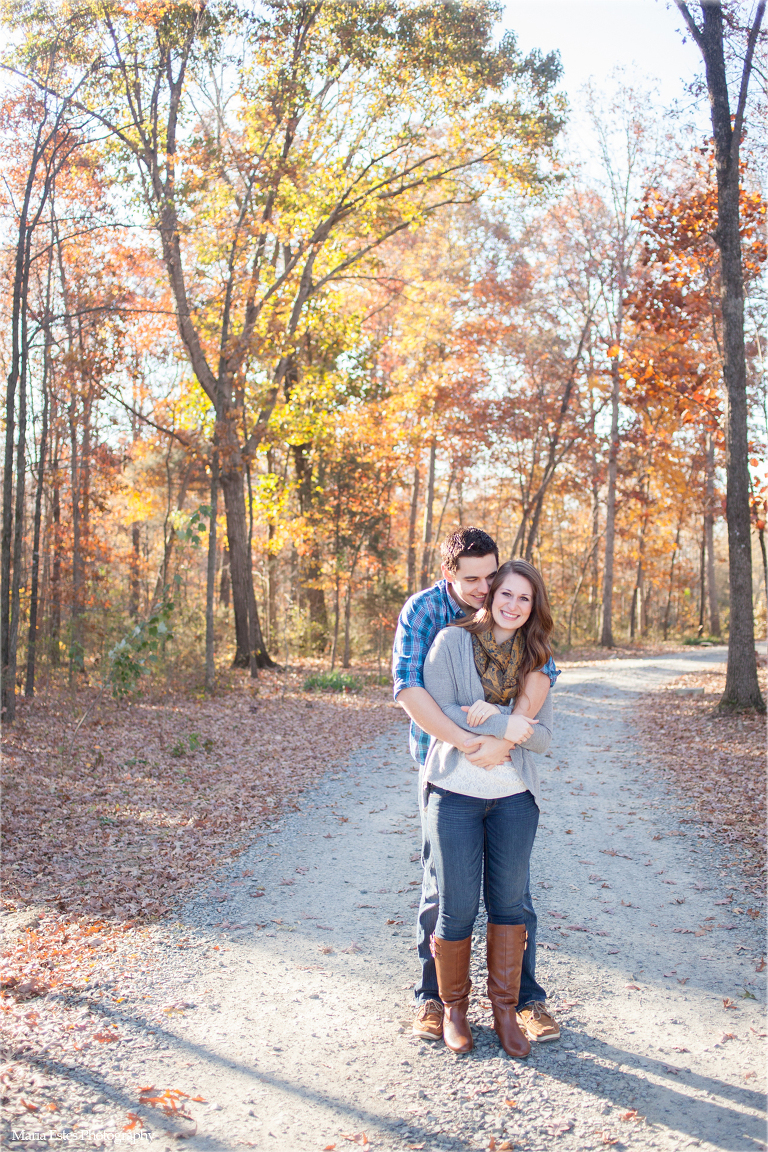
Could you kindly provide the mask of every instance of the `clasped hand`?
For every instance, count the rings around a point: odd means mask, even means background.
[[[529,738],[537,721],[520,714],[509,716],[503,740],[493,736],[468,736],[462,749],[470,762],[481,768],[490,769],[508,760],[511,748]],[[477,701],[471,706],[463,706],[462,710],[466,711],[468,723],[474,727],[500,711],[497,707],[485,701]]]

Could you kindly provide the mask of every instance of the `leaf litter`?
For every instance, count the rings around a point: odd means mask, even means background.
[[[749,876],[762,875],[766,861],[765,718],[754,714],[719,714],[715,710],[725,686],[725,665],[721,671],[686,673],[662,689],[647,694],[632,718],[648,753],[667,781],[681,794],[687,813],[680,823],[704,824],[706,835],[728,847],[735,864]],[[704,688],[702,695],[678,695],[676,689]],[[765,669],[759,671],[762,693],[766,694],[767,679]]]
[[[73,731],[89,702],[83,692],[75,705],[64,692],[44,691],[32,701],[20,700],[18,721],[3,734],[5,777],[2,872],[6,923],[18,929],[7,933],[0,965],[0,1015],[2,1030],[0,1078],[10,1117],[60,1110],[49,1089],[30,1090],[29,1062],[55,1058],[80,1061],[96,1051],[120,1047],[121,1030],[98,1015],[93,1000],[120,1005],[152,956],[150,925],[168,913],[190,888],[245,848],[284,812],[297,808],[303,791],[354,749],[371,743],[397,720],[387,688],[369,687],[359,694],[334,697],[302,693],[303,670],[260,674],[257,709],[253,713],[253,686],[248,679],[210,699],[168,692],[121,704],[102,699],[73,740]],[[144,1126],[138,1108],[150,1108],[177,1127],[169,1134],[185,1138],[196,1128],[186,1092],[172,1088],[145,1089],[119,1123],[127,1133]],[[180,1012],[195,1005],[175,1003],[169,1009]],[[168,1003],[154,1014],[167,1019]],[[84,1091],[69,1078],[69,1091]]]

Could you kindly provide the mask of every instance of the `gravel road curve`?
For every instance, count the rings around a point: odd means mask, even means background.
[[[701,827],[682,818],[683,808],[646,766],[630,722],[640,694],[690,670],[717,667],[725,650],[713,649],[672,656],[566,666],[555,691],[555,737],[542,766],[544,803],[531,871],[539,922],[538,970],[563,1027],[561,1042],[535,1046],[527,1062],[507,1059],[496,1042],[485,992],[483,924],[477,926],[472,1017],[477,1049],[463,1058],[409,1036],[415,963],[414,919],[420,884],[417,776],[407,752],[407,726],[396,712],[392,729],[370,749],[352,754],[208,887],[147,938],[145,973],[120,1004],[102,995],[97,1010],[119,1027],[123,1039],[73,1067],[48,1070],[68,1077],[94,1108],[71,1129],[70,1148],[141,1138],[157,1148],[174,1148],[173,1134],[199,1152],[247,1147],[284,1152],[364,1146],[379,1150],[633,1148],[764,1149],[764,981],[756,972],[762,949],[762,932],[749,913],[757,900]],[[193,1119],[167,1119],[158,1100],[166,1089],[204,1098],[163,1097],[184,1105]],[[140,1105],[137,1087],[152,1088]]]

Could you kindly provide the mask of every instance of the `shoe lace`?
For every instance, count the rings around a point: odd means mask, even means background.
[[[535,1001],[526,1006],[530,1010],[532,1018],[539,1021],[543,1015],[548,1015],[544,1003],[539,1001]]]
[[[422,1005],[418,1014],[420,1019],[422,1019],[426,1016],[433,1013],[442,1014],[443,1008],[441,1004],[434,1000],[429,1000]]]

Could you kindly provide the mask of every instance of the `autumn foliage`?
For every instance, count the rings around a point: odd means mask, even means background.
[[[600,640],[609,558],[614,635],[620,640],[722,637],[729,613],[723,512],[724,405],[715,185],[709,147],[682,134],[660,140],[652,106],[633,92],[596,112],[595,162],[588,177],[553,148],[566,115],[554,56],[520,55],[511,36],[494,39],[495,7],[484,2],[470,6],[268,4],[230,19],[215,6],[109,7],[63,21],[12,8],[14,78],[3,101],[5,311],[12,319],[2,347],[8,380],[2,570],[6,717],[12,718],[18,692],[63,685],[137,699],[147,676],[172,688],[208,686],[232,664],[251,671],[310,658],[329,668],[374,660],[381,675],[402,600],[439,576],[439,539],[459,523],[480,523],[497,537],[502,553],[525,555],[541,567],[550,587],[559,648]],[[749,388],[757,410],[761,275],[765,258],[765,205],[744,167],[741,211],[745,276],[755,295]],[[600,148],[609,135],[629,147],[628,200],[619,214]],[[761,542],[763,431],[753,427],[754,525]],[[762,578],[754,584],[758,615],[766,610]]]

